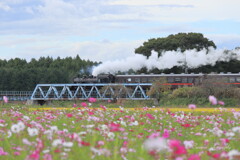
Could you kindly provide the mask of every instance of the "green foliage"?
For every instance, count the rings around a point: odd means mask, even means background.
[[[43,83],[72,83],[73,77],[77,75],[81,69],[98,64],[94,62],[82,60],[78,55],[74,58],[69,57],[62,59],[59,56],[56,60],[50,57],[42,57],[37,60],[32,58],[30,62],[25,61],[27,60],[17,58],[8,60],[0,60],[0,90],[4,91],[5,90],[9,91],[13,90],[22,91],[31,91],[35,88],[36,84]]]
[[[183,52],[186,50],[191,49],[195,49],[198,51],[199,51],[205,48],[205,49],[209,49],[207,48],[210,47],[216,48],[216,46],[213,41],[211,41],[204,37],[203,34],[199,33],[179,33],[175,35],[169,35],[168,37],[164,38],[156,38],[150,39],[146,42],[143,43],[143,45],[135,49],[135,53],[139,54],[143,54],[144,56],[148,57],[151,55],[151,51],[155,51],[158,52],[158,56],[161,56],[163,50],[164,51],[169,51],[173,50],[176,51],[179,49]]]
[[[210,95],[213,95],[220,98],[228,98],[232,97],[232,91],[234,88],[234,86],[230,85],[226,85],[227,82],[228,84],[228,80],[223,78],[218,78],[213,76],[213,77],[208,76],[204,78],[200,86],[199,86],[202,90],[203,91],[202,94],[204,95],[201,95],[206,97]]]
[[[183,98],[177,97],[173,98],[170,96],[168,97],[162,98],[159,103],[160,103],[161,106],[183,106],[185,107],[189,105],[189,104],[204,105],[209,104],[209,102],[207,98],[198,98],[194,97],[188,98]]]
[[[173,98],[169,96],[170,97],[165,97],[161,99],[160,98],[159,104],[162,106],[166,106],[170,108],[173,107],[181,107],[179,106],[185,107],[189,105],[190,104],[195,104],[199,107],[212,107],[214,106],[209,103],[208,97],[199,97],[183,98],[177,97]],[[239,107],[239,100],[235,98],[223,98],[218,100],[224,101],[225,104],[224,107]],[[218,105],[214,107],[220,107],[220,105]]]
[[[237,99],[240,100],[240,88],[234,88],[231,93],[232,93],[232,97]]]
[[[163,97],[167,95],[171,88],[171,86],[170,85],[166,85],[167,81],[167,79],[165,78],[160,78],[158,79],[157,79],[153,82],[151,87],[149,91],[147,91],[147,95],[151,97],[153,97],[157,99],[159,101],[161,97]]]
[[[215,97],[222,98],[240,98],[240,89],[232,85],[227,85],[227,80],[225,79],[219,79],[215,77],[210,77],[206,78],[202,81],[201,85],[192,87],[186,87],[175,89],[169,97],[170,98],[205,98],[209,96],[210,95],[214,95]]]
[[[201,88],[197,87],[182,87],[184,88],[179,88],[174,90],[170,96],[170,98],[190,98],[197,97],[201,97],[203,96],[203,92]]]
[[[189,69],[189,72],[199,73],[200,72],[207,73],[214,72],[221,73],[219,72],[223,72],[227,73],[225,72],[239,73],[240,71],[240,61],[236,60],[237,59],[233,59],[228,62],[219,61],[214,65],[207,65],[201,66],[197,68],[191,69]]]

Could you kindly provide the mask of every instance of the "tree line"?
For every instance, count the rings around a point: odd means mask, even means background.
[[[37,60],[33,58],[28,62],[24,59],[17,58],[8,60],[0,60],[0,91],[33,91],[33,90],[37,84],[56,83],[72,83],[72,79],[80,72],[84,72],[87,73],[89,69],[93,66],[98,64],[97,62],[93,62],[89,60],[82,60],[78,55],[72,59],[72,57],[62,58],[59,57],[55,59],[51,57],[42,57]]]

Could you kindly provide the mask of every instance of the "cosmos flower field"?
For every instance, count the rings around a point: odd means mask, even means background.
[[[240,113],[238,109],[227,109],[218,107],[210,109],[205,108],[202,110],[193,106],[183,109],[154,108],[149,107],[129,109],[117,106],[114,110],[101,105],[99,108],[93,108],[86,102],[81,104],[74,104],[72,108],[56,108],[58,109],[42,108],[32,109],[28,106],[22,107],[11,107],[1,109],[0,120],[0,159],[13,160],[75,160],[86,160],[90,159],[109,160],[146,160],[151,159],[156,160],[160,159],[181,160],[219,159],[223,160],[234,159],[240,159]]]

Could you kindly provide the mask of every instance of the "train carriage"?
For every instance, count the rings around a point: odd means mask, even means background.
[[[104,74],[100,74],[97,76],[90,76],[86,77],[86,76],[81,78],[77,77],[73,79],[74,84],[75,83],[112,83],[123,84],[140,83],[152,83],[158,79],[161,78],[166,78],[167,82],[166,85],[170,85],[174,87],[172,88],[177,88],[185,86],[191,86],[200,84],[204,81],[203,80],[213,78],[217,82],[215,83],[221,82],[222,79],[225,79],[225,84],[236,84],[240,85],[240,74],[238,73],[218,73],[220,74],[215,73],[207,74],[200,73],[196,74],[192,73],[190,74],[137,74],[139,75],[132,74],[120,75]]]

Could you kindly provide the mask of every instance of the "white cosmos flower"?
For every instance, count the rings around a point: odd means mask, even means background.
[[[62,144],[62,140],[60,139],[55,139],[52,143],[53,148],[54,147],[58,147],[57,146]]]
[[[19,121],[17,125],[19,126],[20,131],[22,131],[26,128],[25,127],[24,123],[20,121],[20,123]]]
[[[232,128],[232,131],[235,132],[240,132],[240,127],[236,127]]]
[[[50,150],[48,149],[41,151],[45,154],[50,152]]]
[[[71,149],[69,148],[64,148],[64,151],[67,152],[71,151]]]
[[[73,142],[64,142],[61,144],[65,147],[72,147],[73,146]]]
[[[50,130],[53,131],[57,132],[58,131],[58,127],[56,126],[52,126],[51,125]]]
[[[194,141],[192,140],[190,141],[185,141],[183,142],[185,147],[187,148],[185,149],[187,149],[193,148],[194,144]]]
[[[109,127],[106,125],[102,125],[99,127],[103,130],[105,130]]]
[[[38,135],[39,132],[37,128],[29,128],[28,126],[27,130],[29,135],[32,136]]]
[[[228,152],[229,159],[231,160],[235,160],[236,156],[240,157],[238,156],[240,156],[240,152],[236,150],[232,150]]]
[[[14,133],[19,133],[21,131],[18,124],[13,124],[11,127],[11,131]]]
[[[31,119],[27,116],[23,116],[23,119],[28,120],[29,120]]]
[[[7,133],[8,133],[7,139],[8,138],[12,136],[12,133],[9,129]]]
[[[108,135],[109,138],[112,139],[116,136],[115,135],[113,132],[109,132]]]
[[[24,138],[22,140],[23,144],[30,145],[28,146],[32,145],[32,141],[31,143],[28,139]]]
[[[122,121],[120,121],[120,123],[121,125],[126,126],[126,122]]]
[[[89,128],[93,128],[95,126],[93,125],[87,125],[84,127]]]
[[[226,132],[226,134],[224,134],[228,137],[232,137],[236,135],[235,134],[234,132]]]
[[[139,125],[138,121],[135,121],[131,123],[130,126],[135,126]]]
[[[219,137],[223,134],[223,131],[222,130],[218,128],[214,128],[212,131],[212,133]]]
[[[86,135],[88,133],[84,131],[80,132],[77,134],[81,136],[82,135]]]
[[[0,123],[0,127],[4,127],[8,125],[9,124],[4,124]]]
[[[144,148],[149,151],[153,151],[154,150],[158,152],[165,151],[167,151],[169,149],[167,143],[166,139],[165,139],[161,137],[156,137],[158,138],[150,138],[146,139],[144,143],[143,144]]]

